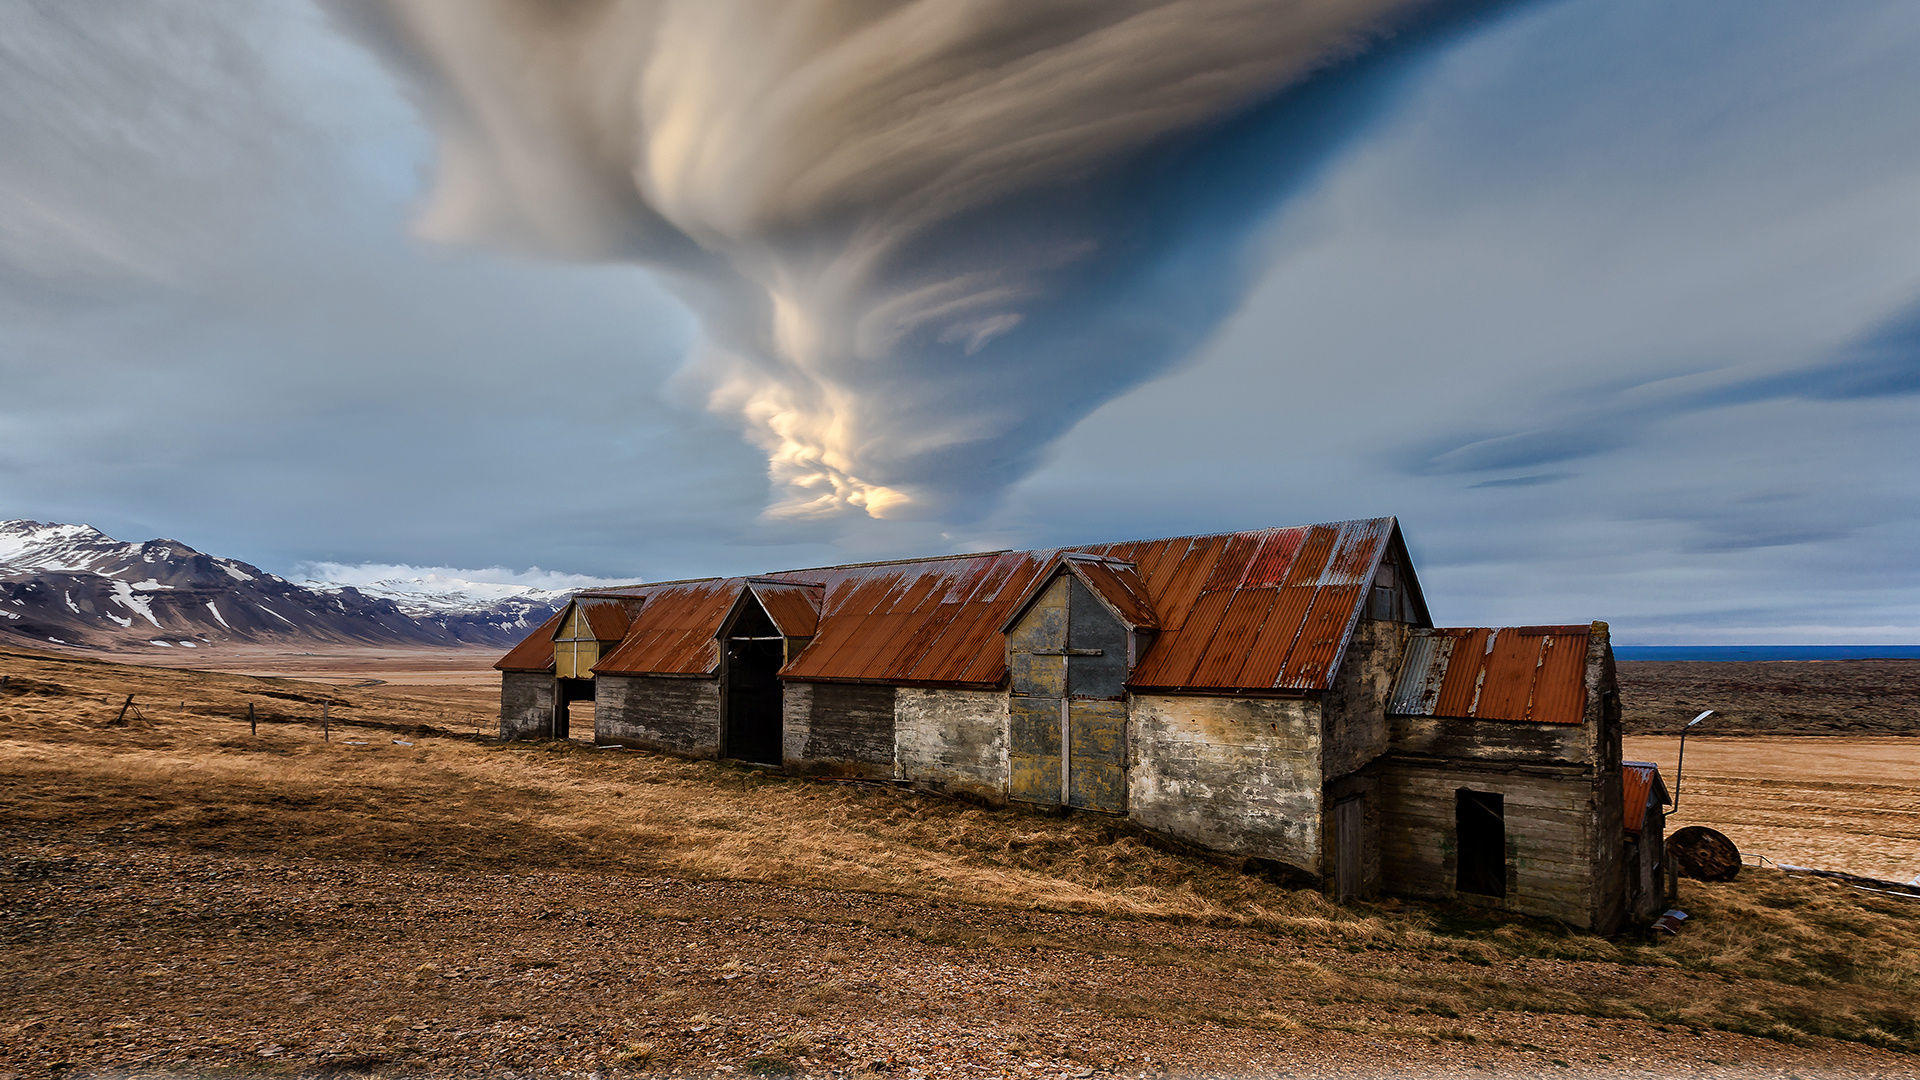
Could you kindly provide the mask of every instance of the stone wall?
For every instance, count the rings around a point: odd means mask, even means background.
[[[595,681],[595,741],[658,750],[699,757],[715,757],[720,753],[721,727],[719,682],[711,678],[599,675]]]
[[[502,673],[500,738],[505,739],[544,739],[550,736],[553,719],[554,677],[550,672],[509,672]]]
[[[1312,875],[1321,866],[1321,715],[1319,702],[1308,699],[1241,699],[1168,695],[1137,695],[1132,698],[1131,727],[1130,815],[1148,828],[1212,849],[1275,860]]]
[[[895,687],[879,685],[787,682],[783,694],[783,761],[793,771],[824,775],[892,778],[895,770]]]
[[[1405,651],[1407,627],[1401,623],[1363,619],[1356,629],[1343,662],[1326,699],[1323,717],[1323,773],[1329,781],[1363,768],[1389,748],[1387,708]]]
[[[1006,799],[1009,767],[1008,754],[1009,695],[1005,692],[904,688],[898,690],[895,701],[895,777],[934,790],[962,793],[994,802]]]

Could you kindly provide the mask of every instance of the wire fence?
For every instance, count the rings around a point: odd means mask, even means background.
[[[370,728],[418,733],[426,731],[477,739],[493,739],[498,737],[498,717],[490,713],[406,703],[407,717],[378,718],[353,714],[366,706],[335,695],[268,690],[252,693],[238,692],[222,701],[198,701],[167,695],[92,691],[58,683],[0,674],[0,701],[45,696],[68,702],[99,702],[99,710],[83,709],[83,716],[104,728],[153,728],[177,717],[189,716],[202,719],[231,719],[236,728],[244,725],[250,737],[258,737],[263,724],[276,731],[311,727],[322,742],[332,742],[338,728]]]

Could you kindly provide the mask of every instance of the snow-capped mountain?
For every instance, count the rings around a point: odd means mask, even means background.
[[[336,581],[308,579],[301,584],[317,591],[334,592],[351,587],[363,594],[391,600],[407,614],[422,618],[458,614],[468,614],[506,609],[525,610],[543,609],[549,613],[572,595],[570,590],[544,589],[522,584],[477,581],[431,572],[414,577],[382,577],[362,582],[345,583]]]
[[[0,522],[0,635],[29,643],[120,647],[193,648],[224,642],[410,645],[512,644],[555,610],[568,594],[519,586],[455,580],[397,581],[377,589],[330,583],[295,584],[240,560],[211,556],[170,538],[123,543],[90,526],[12,520]]]

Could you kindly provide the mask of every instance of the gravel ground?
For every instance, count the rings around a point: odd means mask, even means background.
[[[0,1071],[9,1076],[154,1075],[709,1076],[713,1075],[1090,1077],[1095,1076],[1920,1076],[1920,1059],[1849,1044],[1800,1045],[1630,1021],[1504,1012],[1439,1020],[1341,999],[1329,969],[1417,976],[1421,959],[1399,952],[1354,953],[1247,930],[999,909],[822,889],[570,873],[524,875],[168,851],[106,839],[12,851],[5,866],[0,1017]],[[1512,964],[1512,980],[1605,985],[1629,973],[1609,964],[1541,960]]]

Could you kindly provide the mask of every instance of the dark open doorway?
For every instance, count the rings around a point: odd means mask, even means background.
[[[560,739],[570,739],[573,716],[576,704],[583,703],[587,706],[584,710],[582,737],[589,741],[593,738],[592,704],[594,699],[594,683],[589,679],[562,678],[556,680],[551,738]]]
[[[782,684],[778,673],[784,662],[784,640],[757,602],[750,601],[742,605],[725,638],[725,711],[724,753],[728,757],[761,764],[779,765],[782,761]]]
[[[1457,891],[1502,898],[1506,891],[1506,855],[1503,795],[1462,788],[1456,791]]]

